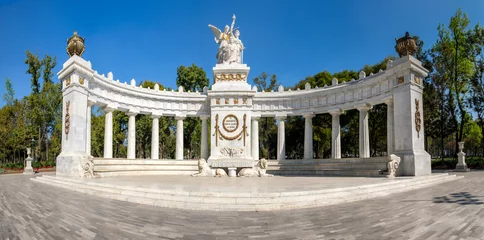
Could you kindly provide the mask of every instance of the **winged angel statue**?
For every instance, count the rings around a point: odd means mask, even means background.
[[[215,37],[215,41],[219,46],[218,52],[216,56],[218,64],[233,64],[231,63],[242,64],[242,59],[244,46],[242,42],[239,38],[240,32],[238,28],[234,28],[236,17],[234,14],[232,18],[232,23],[230,27],[226,25],[223,32],[216,27],[210,24],[208,25],[211,29]]]

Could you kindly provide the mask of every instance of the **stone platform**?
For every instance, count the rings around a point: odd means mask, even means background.
[[[459,177],[445,173],[437,173],[429,176],[415,177],[399,177],[394,179],[357,177],[323,177],[319,176],[307,177],[287,177],[279,176],[263,178],[227,178],[175,176],[132,176],[92,179],[70,178],[55,176],[44,176],[31,179],[34,181],[97,196],[136,203],[172,208],[196,210],[225,211],[260,211],[281,210],[324,206],[355,201],[388,195],[394,193],[408,191],[458,179]]]

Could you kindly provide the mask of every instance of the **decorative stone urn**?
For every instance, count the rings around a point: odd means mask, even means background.
[[[25,166],[23,174],[28,175],[34,174],[33,169],[31,165],[33,159],[32,159],[30,155],[31,155],[31,148],[27,148],[27,153],[28,157],[25,160]]]
[[[464,146],[464,142],[458,142],[460,152],[456,155],[458,155],[458,163],[457,163],[455,171],[464,172],[470,171],[469,170],[465,161],[465,155],[466,155],[463,151]]]
[[[68,46],[67,46],[66,50],[68,55],[71,57],[74,55],[78,55],[81,58],[85,48],[84,45],[84,38],[83,38],[77,34],[77,31],[74,31],[74,33],[67,41]]]
[[[396,41],[396,45],[395,47],[396,51],[399,55],[399,57],[401,57],[409,55],[414,55],[414,54],[417,50],[417,46],[415,41],[413,37],[410,37],[409,33],[407,31],[405,35],[405,36],[399,39],[395,39]]]

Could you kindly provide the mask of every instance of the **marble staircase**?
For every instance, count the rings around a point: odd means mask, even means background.
[[[377,157],[373,158],[354,158],[332,159],[293,160],[268,160],[268,173],[279,175],[312,175],[335,176],[351,176],[374,177],[384,176],[384,175],[387,170],[387,157]]]
[[[268,173],[276,175],[311,175],[334,176],[350,176],[373,177],[379,177],[384,176],[387,166],[386,167],[387,157],[378,157],[365,159],[355,158],[333,159],[297,160],[268,160]],[[198,172],[198,160],[160,160],[138,159],[112,159],[94,158],[94,171],[95,175],[103,177],[145,175],[190,175]]]
[[[94,158],[94,175],[101,177],[121,176],[136,175],[190,175],[198,172],[198,160],[159,160],[137,159],[114,159]]]
[[[152,185],[144,186],[136,185],[137,178],[133,177],[129,184],[116,184],[116,180],[108,183],[93,179],[70,178],[46,175],[30,179],[36,182],[47,184],[95,196],[162,207],[195,210],[224,211],[269,211],[324,206],[368,199],[430,186],[463,178],[455,175],[450,175],[446,173],[437,173],[432,175],[417,177],[402,177],[394,179],[382,179],[377,183],[347,187],[338,187],[325,189],[305,190],[304,185],[298,190],[293,189],[277,192],[251,191],[240,191],[237,187],[227,188],[221,182],[221,188],[217,191],[201,191],[196,188],[185,190],[179,186],[161,189],[156,187],[156,179]],[[332,181],[345,181],[344,176],[339,180],[332,177]],[[279,177],[268,178],[277,182]],[[329,181],[322,178],[321,181]],[[259,186],[262,190],[265,186]]]

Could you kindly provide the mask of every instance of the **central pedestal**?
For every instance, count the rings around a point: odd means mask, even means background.
[[[255,93],[247,82],[248,74],[251,69],[244,64],[218,64],[213,69],[215,82],[207,95],[210,99],[211,115],[211,154],[208,160],[208,164],[213,168],[228,168],[229,172],[229,176],[235,176],[236,168],[242,168],[253,167],[254,163],[251,151],[251,121],[252,99]]]

